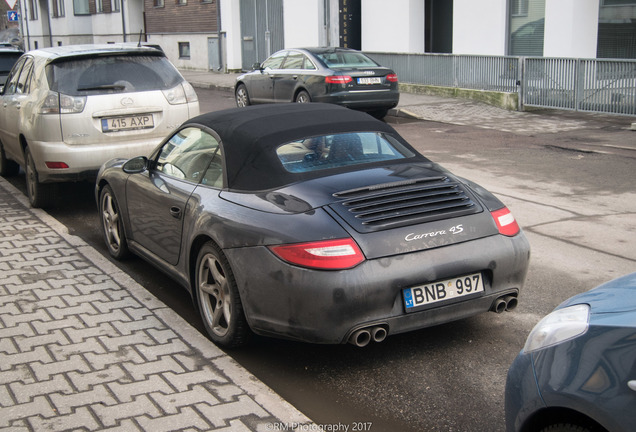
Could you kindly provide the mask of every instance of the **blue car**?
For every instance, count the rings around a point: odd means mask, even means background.
[[[636,430],[636,273],[632,273],[570,298],[541,320],[530,333],[523,349],[511,365],[507,377],[505,397],[506,431],[538,431],[563,432],[606,431],[615,432]]]

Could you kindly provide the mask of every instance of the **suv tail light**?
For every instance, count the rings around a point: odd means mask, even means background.
[[[86,96],[71,96],[60,93],[49,91],[49,92],[42,105],[39,111],[40,114],[58,114],[81,113],[85,107],[86,101]]]
[[[197,95],[194,89],[191,84],[186,81],[184,81],[173,88],[166,90],[162,91],[167,101],[172,105],[182,104],[199,101]]]
[[[325,82],[328,84],[345,84],[350,82],[353,80],[351,76],[345,75],[336,75],[332,76],[329,76],[325,77]]]
[[[295,244],[274,246],[270,247],[271,251],[280,258],[288,263],[304,267],[318,269],[333,270],[348,269],[356,266],[365,260],[364,256],[355,242],[351,238],[346,239],[330,240],[314,242]]]
[[[520,229],[514,217],[508,208],[504,207],[505,208],[490,212],[495,222],[500,234],[508,236],[513,236],[519,233]]]

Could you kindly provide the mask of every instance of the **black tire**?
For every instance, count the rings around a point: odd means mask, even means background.
[[[33,208],[44,208],[50,206],[51,204],[59,199],[59,184],[44,184],[39,182],[39,178],[33,157],[28,147],[25,148],[25,162],[26,184],[27,193],[30,203]]]
[[[297,93],[295,98],[295,102],[300,103],[309,103],[311,102],[311,98],[308,92],[304,90],[302,90]]]
[[[599,429],[593,428],[589,428],[587,427],[569,423],[556,423],[558,424],[553,424],[543,428],[540,432],[593,432]]]
[[[3,146],[0,142],[0,175],[3,177],[11,177],[17,175],[19,172],[19,164],[14,161],[7,159],[5,151]]]
[[[239,84],[236,89],[235,94],[235,100],[238,107],[245,107],[251,105],[251,104],[248,92],[246,86],[243,84]]]
[[[103,236],[110,255],[117,260],[122,260],[128,257],[130,254],[127,243],[121,212],[116,198],[110,186],[106,184],[100,192],[99,205],[99,211]]]
[[[198,256],[195,277],[195,287],[198,306],[204,326],[211,340],[222,347],[236,347],[244,345],[248,342],[251,334],[248,324],[246,320],[233,273],[227,259],[214,243],[208,242],[201,249]]]

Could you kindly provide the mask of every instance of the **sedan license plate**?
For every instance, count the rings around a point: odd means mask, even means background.
[[[379,77],[365,77],[363,78],[358,78],[357,80],[358,84],[365,85],[377,84],[381,84],[383,80]]]
[[[403,292],[405,306],[408,313],[421,307],[433,304],[439,302],[453,299],[484,291],[484,285],[483,278],[481,273],[475,273],[455,278],[439,281],[424,285],[404,289]]]
[[[154,120],[152,114],[143,114],[145,115],[140,115],[116,117],[105,118],[101,119],[102,132],[115,132],[119,131],[150,128],[154,127]]]

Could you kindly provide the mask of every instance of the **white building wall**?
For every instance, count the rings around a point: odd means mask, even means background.
[[[321,24],[324,20],[323,17],[322,0],[283,0],[283,7],[284,31],[284,48],[313,47],[320,45]]]
[[[546,0],[544,43],[544,57],[596,58],[597,46],[599,7],[599,0]]]
[[[242,66],[241,47],[240,9],[238,0],[220,0],[221,26],[221,30],[225,35],[225,44],[222,48],[224,50],[224,55],[227,69],[231,71],[234,70],[241,70]]]
[[[424,53],[425,47],[424,24],[424,0],[393,0],[389,3],[385,0],[363,0],[361,7],[361,27],[362,51],[370,51],[407,53]]]
[[[453,9],[453,54],[494,55],[506,55],[507,27],[507,0],[454,0]]]

